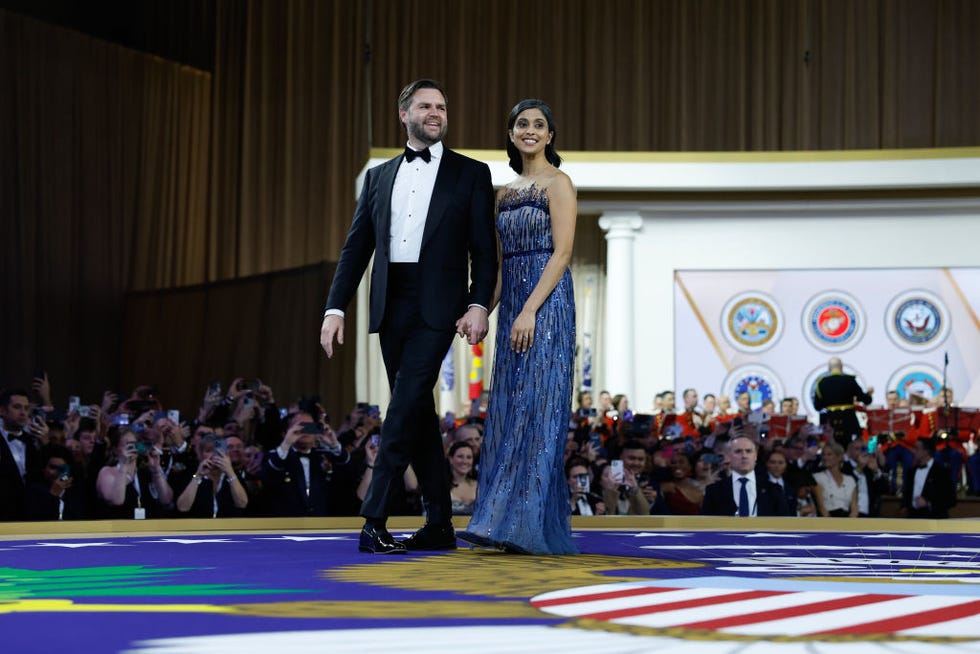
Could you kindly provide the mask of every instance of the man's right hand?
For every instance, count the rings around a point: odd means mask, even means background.
[[[344,318],[340,316],[331,314],[324,317],[320,334],[320,342],[329,359],[333,357],[334,338],[336,337],[337,344],[342,345],[344,342]]]

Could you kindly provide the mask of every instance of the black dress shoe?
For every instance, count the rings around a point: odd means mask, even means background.
[[[407,550],[403,544],[394,540],[390,533],[384,528],[377,528],[365,526],[360,533],[359,546],[359,551],[378,554],[404,554]]]
[[[441,526],[426,524],[413,535],[401,542],[407,550],[416,551],[455,550],[457,546],[455,532],[451,524]]]

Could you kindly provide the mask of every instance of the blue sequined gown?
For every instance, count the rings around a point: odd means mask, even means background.
[[[484,438],[481,450],[477,504],[464,537],[479,544],[500,546],[515,552],[538,554],[570,554],[578,552],[571,539],[569,493],[563,469],[563,456],[570,415],[575,341],[575,315],[572,279],[567,268],[553,291],[537,312],[533,345],[526,353],[515,353],[508,344],[512,324],[542,274],[554,248],[547,194],[533,186],[529,188],[506,191],[499,201],[496,225],[501,245],[501,289],[492,380]]]

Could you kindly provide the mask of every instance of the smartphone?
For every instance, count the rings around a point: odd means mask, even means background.
[[[86,418],[90,416],[90,406],[78,406],[78,413],[80,418]]]
[[[598,450],[602,448],[602,439],[600,434],[596,433],[592,433],[589,437],[589,442],[594,449]]]
[[[208,387],[208,394],[216,394],[221,393],[222,389],[221,381],[211,381]]]
[[[370,405],[368,408],[368,415],[379,420],[380,416],[380,410],[379,405]]]
[[[227,454],[227,444],[225,438],[215,438],[215,445],[214,452],[220,452],[223,454]]]
[[[283,407],[279,409],[279,415],[281,420],[283,420],[287,417],[288,413],[288,409],[284,407]]]
[[[322,426],[316,422],[303,423],[301,430],[300,428],[300,433],[305,434],[314,434],[319,435],[324,433]]]
[[[80,398],[77,396],[69,396],[68,401],[68,413],[70,414],[78,411],[80,404]]]
[[[576,479],[577,487],[581,490],[587,490],[589,483],[589,474],[577,474]]]
[[[624,468],[622,460],[617,459],[610,462],[612,480],[619,484],[623,483],[624,479]]]
[[[172,409],[167,411],[167,416],[169,420],[178,425],[180,424],[180,414],[179,410]]]
[[[71,466],[68,464],[63,464],[57,467],[57,473],[61,481],[67,481],[72,478],[71,470]]]
[[[372,447],[378,447],[380,444],[380,434],[377,434],[377,433],[372,435],[370,439],[370,443]]]

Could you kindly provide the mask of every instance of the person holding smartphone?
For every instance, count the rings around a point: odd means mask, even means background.
[[[287,429],[279,446],[269,451],[263,459],[264,493],[270,514],[276,516],[325,516],[337,513],[336,502],[341,491],[333,481],[334,467],[347,466],[350,462],[350,455],[341,445],[334,430],[322,422],[317,411],[317,419],[309,406],[305,406],[297,412],[287,417]]]
[[[73,486],[74,476],[71,466],[72,456],[68,449],[60,446],[50,445],[40,450],[41,470],[40,479],[29,485],[27,496],[27,520],[77,520],[87,518],[84,507],[84,498],[80,488]]]
[[[567,481],[569,489],[569,500],[572,515],[581,515],[586,516],[605,515],[606,511],[604,502],[600,496],[590,491],[591,485],[591,477],[587,463],[582,459],[574,458],[569,460],[565,467]]]
[[[228,452],[225,440],[212,434],[201,438],[196,447],[196,452],[199,463],[197,469],[177,499],[176,505],[181,517],[209,518],[242,516],[249,501],[248,494],[236,472]],[[241,440],[235,438],[239,445]]]

